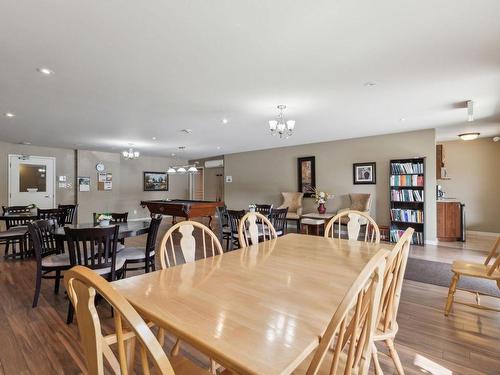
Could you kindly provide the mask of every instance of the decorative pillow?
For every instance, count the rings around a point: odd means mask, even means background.
[[[283,203],[280,207],[285,208],[283,207],[288,207],[289,212],[297,212],[302,206],[303,193],[295,192],[282,192],[283,199]]]
[[[362,211],[360,212],[368,211],[370,210],[371,202],[371,194],[361,194],[357,193],[359,194],[349,194],[350,196],[351,202],[350,209],[353,210]]]

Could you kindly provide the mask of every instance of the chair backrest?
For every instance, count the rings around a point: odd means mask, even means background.
[[[266,240],[277,238],[276,230],[268,218],[260,213],[256,212],[247,212],[240,221],[238,232],[238,237],[241,247],[246,247],[259,242],[259,239]]]
[[[227,212],[228,220],[231,231],[233,234],[237,234],[238,232],[240,221],[242,219],[246,212],[245,210],[227,210]]]
[[[74,224],[74,220],[76,215],[77,207],[78,209],[78,204],[60,204],[59,203],[58,208],[65,211],[64,219],[64,224]]]
[[[380,243],[380,232],[377,224],[367,213],[353,210],[345,210],[335,216],[330,220],[325,228],[324,237],[328,237],[335,238],[335,228],[337,225],[337,235],[340,239],[343,225],[347,226],[348,239],[353,240],[358,240],[360,231],[362,225],[365,225],[364,242]]]
[[[31,211],[31,207],[29,206],[2,206],[3,214],[23,213],[28,213]]]
[[[56,209],[38,209],[37,212],[37,219],[40,220],[52,220],[56,222],[58,226],[63,226],[64,224],[65,215],[65,211],[59,208],[54,208]]]
[[[226,205],[216,206],[217,215],[219,220],[219,224],[221,227],[228,226],[227,208]]]
[[[111,280],[115,280],[116,251],[119,228],[116,224],[115,226],[90,228],[74,228],[64,227],[69,250],[70,260],[70,265],[82,265],[95,270],[107,268],[110,267],[110,276]]]
[[[162,347],[148,326],[126,299],[120,294],[103,278],[85,267],[77,266],[65,272],[64,281],[68,295],[75,309],[83,349],[87,368],[88,374],[105,375],[104,357],[115,374],[121,374],[134,373],[134,351],[126,351],[127,341],[137,339],[143,374],[150,374],[149,357],[154,368],[159,374],[173,375],[174,371]],[[101,329],[101,324],[94,300],[97,292],[112,306],[114,314],[113,321],[114,325],[112,334],[104,336]],[[111,349],[111,345],[116,343],[118,355]]]
[[[57,253],[57,249],[56,242],[54,235],[55,225],[53,220],[38,220],[28,223],[28,228],[33,245],[35,256],[38,263],[40,263],[42,258]]]
[[[286,225],[286,218],[288,211],[288,207],[284,208],[277,208],[272,210],[271,219],[271,221],[274,227],[277,232],[281,232],[281,234],[284,234],[285,229]]]
[[[497,254],[497,250],[500,245],[500,235],[496,240],[487,257],[484,263],[485,265],[489,265],[492,260],[494,260],[493,261],[487,272],[488,277],[489,276],[493,274],[493,273],[496,269],[500,269],[500,254]]]
[[[128,212],[124,212],[126,213],[109,213],[109,214],[112,218],[109,223],[124,223],[128,221]],[[104,213],[93,213],[93,221],[95,225],[97,225],[99,216],[103,214]]]
[[[20,226],[25,226],[34,219],[27,217],[5,217],[5,224],[7,229],[8,229]]]
[[[273,205],[271,204],[256,204],[255,207],[255,212],[261,213],[263,215],[269,218],[270,218],[273,209]]]
[[[284,208],[287,207],[290,213],[291,212],[296,213],[301,216],[302,210],[302,204],[304,193],[298,192],[282,192],[283,202],[280,208]]]
[[[378,316],[378,321],[377,328],[384,332],[396,329],[396,321],[405,271],[411,242],[414,231],[414,228],[407,228],[387,257],[384,275],[384,280]]]
[[[155,250],[158,231],[162,220],[162,215],[156,215],[151,218],[151,219],[147,237],[146,244],[146,254],[148,255],[150,252]]]
[[[336,374],[340,373],[339,365],[340,353],[347,352],[344,375],[353,373],[363,375],[368,373],[373,342],[373,335],[375,331],[378,308],[381,294],[384,274],[386,250],[380,250],[365,266],[346,294],[322,336],[320,342],[307,371],[308,375],[316,374],[331,347],[333,351],[332,363],[328,366],[331,370],[330,374]]]
[[[371,194],[367,193],[351,193],[349,195],[351,203],[350,204],[350,208],[351,210],[355,210],[363,212],[368,212],[370,209],[372,200],[371,199]]]
[[[164,269],[178,264],[178,258],[176,252],[176,247],[174,244],[174,236],[178,230],[181,235],[179,243],[180,250],[184,258],[185,263],[189,263],[195,261],[196,255],[196,240],[193,234],[195,228],[199,229],[201,233],[201,239],[203,250],[203,258],[207,258],[208,254],[207,250],[210,250],[212,256],[219,255],[223,253],[221,245],[215,234],[206,226],[198,222],[190,221],[181,221],[170,228],[163,237],[160,246],[160,258],[161,268]],[[210,243],[210,249],[207,245],[207,239]]]

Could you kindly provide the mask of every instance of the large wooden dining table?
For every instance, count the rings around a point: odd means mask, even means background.
[[[368,261],[384,245],[296,234],[289,234],[282,237],[221,255],[113,282],[113,286],[134,306],[145,319],[149,319],[184,341],[190,344],[232,372],[240,374],[289,374],[318,346],[319,339],[347,291]]]

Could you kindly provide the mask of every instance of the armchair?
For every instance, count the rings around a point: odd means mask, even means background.
[[[370,209],[372,200],[371,199],[371,194],[357,193],[349,194],[350,200],[350,206],[346,208],[342,208],[338,210],[337,214],[341,213],[348,210],[353,210],[360,211],[364,213],[369,214]],[[363,218],[360,218],[360,224],[363,225],[367,224],[367,220]],[[342,219],[342,224],[347,224],[349,219],[346,217]]]
[[[287,223],[289,221],[295,221],[297,229],[297,234],[300,230],[300,220],[302,213],[302,207],[303,193],[299,192],[282,192],[283,201],[282,205],[278,207],[280,209],[285,208],[289,208],[286,216]]]

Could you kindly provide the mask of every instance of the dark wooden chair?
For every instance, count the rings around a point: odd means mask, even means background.
[[[228,220],[227,209],[226,205],[222,205],[217,207],[216,208],[217,215],[219,227],[219,239],[222,244],[228,237],[230,233],[230,229]]]
[[[23,213],[27,213],[31,212],[31,206],[2,206],[3,214]]]
[[[36,307],[39,299],[41,284],[42,279],[55,279],[54,292],[56,295],[59,291],[60,281],[63,277],[62,272],[70,268],[70,260],[68,254],[58,254],[56,242],[54,235],[54,231],[56,227],[54,220],[38,220],[28,224],[28,229],[33,245],[37,266],[34,297],[32,307]]]
[[[79,265],[84,266],[89,268],[109,281],[117,280],[117,273],[121,273],[125,260],[117,257],[117,243],[119,230],[119,226],[115,225],[116,226],[89,228],[72,228],[66,227],[64,228],[68,245],[70,262],[71,266]],[[69,303],[67,324],[71,323],[73,319],[73,308]]]
[[[271,221],[275,229],[278,236],[283,236],[286,232],[287,228],[286,226],[287,222],[287,218],[288,208],[281,208],[279,209],[273,209],[271,215]]]
[[[110,222],[111,223],[123,223],[128,222],[128,212],[124,212],[126,213],[109,213],[109,214],[112,218]],[[93,221],[95,225],[97,225],[99,216],[103,214],[104,213],[93,213]]]
[[[273,205],[265,204],[256,204],[255,207],[255,212],[259,213],[263,215],[269,219],[271,216],[272,211],[273,209]]]
[[[240,243],[238,237],[238,233],[240,221],[242,219],[246,212],[245,210],[227,210],[228,219],[230,230],[230,232],[227,239],[226,250],[232,250],[236,245],[236,249],[240,247]]]
[[[64,219],[64,224],[74,224],[77,211],[78,207],[78,204],[60,204],[59,203],[58,208],[65,211]]]
[[[0,243],[5,244],[5,249],[4,258],[16,258],[18,257],[22,259],[29,254],[30,249],[28,235],[28,229],[27,225],[31,220],[31,218],[17,217],[6,217],[4,219],[6,226],[6,230],[1,232],[0,233]],[[12,254],[9,254],[10,245],[12,248]],[[17,250],[17,245],[19,245],[19,253]]]
[[[55,223],[59,226],[64,226],[65,215],[65,211],[59,208],[55,208],[53,209],[38,209],[37,212],[37,219],[40,220],[50,220],[55,221]]]
[[[126,272],[133,270],[145,270],[145,273],[149,273],[150,269],[155,270],[155,249],[158,231],[162,220],[162,215],[157,215],[152,217],[149,228],[145,248],[127,247],[120,251],[118,257],[126,259],[123,269],[123,277],[126,277]],[[133,264],[136,266],[131,266]]]

